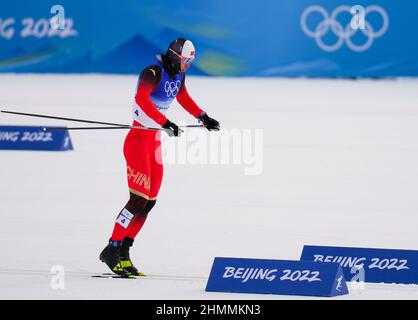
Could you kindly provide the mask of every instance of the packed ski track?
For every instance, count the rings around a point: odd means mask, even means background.
[[[2,244],[0,259],[0,299],[317,299],[312,297],[204,292],[214,256],[298,260],[304,244],[404,249],[418,249],[418,200],[416,193],[418,186],[418,81],[413,79],[391,80],[354,80],[223,78],[188,77],[188,90],[198,103],[221,123],[221,132],[210,133],[200,128],[186,128],[183,137],[162,139],[167,148],[163,182],[157,203],[131,251],[131,258],[147,276],[136,279],[94,278],[110,271],[99,260],[99,253],[107,243],[116,216],[128,199],[125,161],[121,150],[127,130],[70,131],[74,152],[0,151],[0,240]],[[136,76],[1,74],[0,79],[0,109],[131,124],[131,105],[136,84]],[[349,285],[350,294],[332,299],[418,299],[418,286],[379,284],[365,284],[362,288]],[[16,115],[0,114],[0,125],[74,126],[78,124],[57,120],[21,117]],[[198,124],[176,102],[167,117],[181,124]],[[221,149],[225,145],[211,144],[211,138],[229,137],[232,142],[225,148],[232,153],[227,161],[212,151],[214,147]],[[53,287],[57,269],[64,273],[65,288]],[[232,160],[233,143],[239,143],[238,159]],[[255,132],[262,132],[262,145],[256,145]],[[232,132],[242,140],[234,140]],[[184,159],[181,154],[185,149],[187,154]]]

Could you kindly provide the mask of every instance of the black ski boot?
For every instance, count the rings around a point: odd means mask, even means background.
[[[120,258],[121,264],[124,270],[125,270],[131,274],[137,276],[145,276],[145,274],[139,271],[133,264],[130,258],[130,254],[129,253],[130,247],[132,247],[134,240],[130,238],[124,238],[124,239],[121,246],[120,253]]]
[[[113,241],[109,240],[109,244],[104,248],[99,257],[101,261],[105,263],[111,270],[111,271],[120,276],[125,277],[129,277],[130,273],[122,267],[122,265],[120,259],[120,253],[122,242],[118,241]]]

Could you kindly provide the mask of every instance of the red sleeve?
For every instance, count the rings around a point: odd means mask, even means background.
[[[135,98],[136,102],[144,112],[149,117],[162,126],[168,119],[160,112],[152,101],[150,97],[151,94],[155,89],[158,85],[159,79],[157,70],[151,69],[153,68],[148,68],[142,73]]]
[[[179,91],[177,95],[177,100],[184,109],[196,118],[200,117],[199,116],[203,111],[193,100],[188,93],[185,84],[185,82],[183,82]]]

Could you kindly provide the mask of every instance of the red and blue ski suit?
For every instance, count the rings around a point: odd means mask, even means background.
[[[176,98],[180,105],[187,111],[197,119],[203,112],[188,94],[185,83],[185,73],[177,73],[173,78],[167,73],[161,61],[157,61],[155,64],[150,66],[143,70],[139,78],[132,112],[134,120],[132,125],[137,126],[156,127],[160,128],[167,120],[165,115],[174,99]],[[129,190],[132,193],[148,200],[156,200],[161,186],[163,172],[163,168],[161,146],[161,131],[149,130],[131,129],[127,135],[124,145],[124,154],[127,164],[127,175]]]

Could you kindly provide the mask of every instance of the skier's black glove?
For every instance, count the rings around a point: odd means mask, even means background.
[[[165,130],[169,136],[180,136],[180,135],[183,131],[183,130],[179,128],[176,124],[168,120],[163,124],[162,128],[166,129],[168,130]]]
[[[203,114],[198,117],[200,118],[198,118],[209,131],[218,131],[220,130],[220,126],[218,121],[214,119],[209,117],[206,113],[203,113]]]

